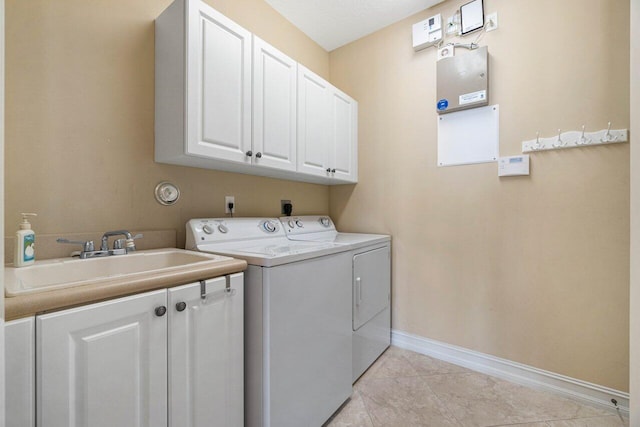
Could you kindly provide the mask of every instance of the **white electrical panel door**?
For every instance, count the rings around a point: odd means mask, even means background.
[[[201,284],[197,283],[169,289],[169,398],[169,427],[231,427],[243,425],[244,416],[243,283],[243,273],[230,276],[230,288],[226,288],[226,277],[207,280],[204,300],[201,296]]]
[[[329,119],[331,85],[323,79],[298,63],[298,149],[297,154],[298,172],[322,176],[328,176],[328,170]]]
[[[438,166],[448,166],[492,162],[497,162],[499,154],[499,110],[498,105],[493,105],[439,115],[438,120]]]
[[[293,60],[254,35],[253,82],[253,163],[262,166],[288,170],[296,170],[296,141],[297,63]]]
[[[167,426],[167,316],[158,309],[162,306],[166,312],[166,289],[160,290],[40,316],[36,320],[36,350],[37,426],[42,427],[79,426],[104,427],[122,426],[143,427]]]
[[[202,2],[187,1],[189,25],[187,49],[188,64],[187,69],[187,152],[192,155],[241,162],[250,162],[252,158],[246,155],[251,146],[251,33]]]

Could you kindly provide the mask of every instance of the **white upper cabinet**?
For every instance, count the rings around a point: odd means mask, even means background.
[[[203,167],[210,167],[208,162],[213,159],[250,164],[251,158],[245,155],[251,146],[251,33],[199,0],[176,0],[156,19],[156,72],[155,89],[156,99],[155,136],[156,142],[155,157],[158,162],[179,164]]]
[[[340,180],[344,182],[357,182],[357,102],[352,98],[331,85],[323,79],[303,66],[298,64],[298,170],[307,173]]]
[[[254,35],[253,81],[253,163],[257,165],[295,171],[296,167],[296,97],[297,63],[293,60]]]
[[[251,145],[251,33],[239,26],[201,1],[187,1],[188,26],[187,59],[187,151],[191,154],[241,162],[245,161],[245,154]]]
[[[357,182],[357,103],[323,79],[199,0],[175,0],[155,21],[155,160],[159,162],[326,184]]]
[[[355,100],[336,88],[332,86],[330,113],[332,116],[330,120],[331,127],[330,134],[328,165],[331,169],[332,178],[338,179],[351,182],[357,182],[357,134],[358,112],[358,105]]]
[[[330,177],[328,161],[329,116],[330,84],[307,68],[299,64],[298,69],[298,171],[324,177]]]

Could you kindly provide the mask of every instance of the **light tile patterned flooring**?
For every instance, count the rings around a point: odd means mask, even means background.
[[[539,427],[617,427],[628,426],[628,420],[614,413],[546,392],[532,389],[479,373],[422,355],[395,347],[390,347],[356,383],[350,400],[326,423],[324,427],[376,427],[447,426],[477,427],[500,426]]]

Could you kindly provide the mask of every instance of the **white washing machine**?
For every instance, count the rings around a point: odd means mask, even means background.
[[[331,219],[327,216],[280,217],[288,238],[298,243],[309,242],[341,244],[349,246],[352,264],[352,343],[353,347],[352,364],[352,379],[354,383],[389,346],[391,337],[390,300],[391,269],[390,256],[391,237],[387,235],[352,233],[342,233],[337,231]]]
[[[279,219],[241,218],[191,219],[186,226],[186,249],[227,255],[247,260],[249,265],[245,275],[245,426],[280,427],[321,426],[352,394],[352,312],[351,301],[352,255],[349,247],[332,242],[292,241],[288,240]]]

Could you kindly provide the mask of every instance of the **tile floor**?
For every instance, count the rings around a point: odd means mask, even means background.
[[[528,388],[396,347],[390,347],[354,385],[354,391],[350,400],[326,423],[324,427],[366,427],[455,426],[472,427],[505,426],[532,427],[617,427],[628,426],[628,420],[614,413],[546,392]]]

